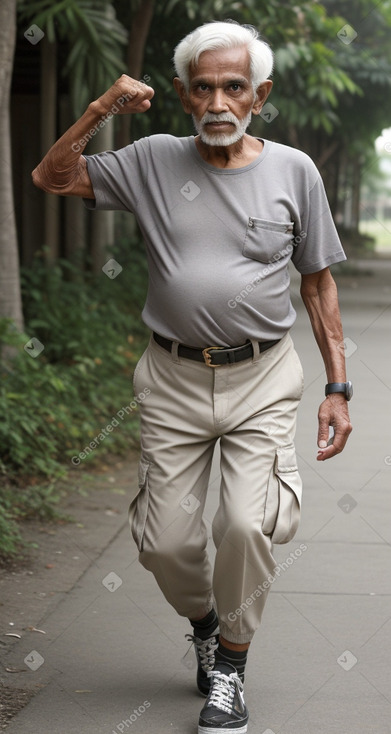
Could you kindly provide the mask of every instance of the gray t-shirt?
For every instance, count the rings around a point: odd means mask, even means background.
[[[234,346],[242,344],[249,338],[264,340],[281,338],[293,325],[296,315],[290,300],[288,263],[290,259],[301,274],[313,273],[346,258],[334,225],[320,175],[311,159],[301,151],[265,140],[262,152],[252,163],[242,168],[222,169],[206,163],[199,154],[193,136],[182,138],[161,134],[144,138],[122,149],[85,157],[96,200],[84,200],[88,208],[134,211],[144,238],[149,266],[149,288],[142,318],[150,328],[165,337],[195,347],[213,345]]]

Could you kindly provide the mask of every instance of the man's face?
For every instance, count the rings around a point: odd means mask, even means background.
[[[189,81],[189,91],[180,94],[185,111],[192,114],[194,123],[202,141],[207,145],[224,146],[232,145],[242,138],[251,120],[252,112],[259,113],[262,103],[254,92],[251,81],[249,53],[245,47],[202,52],[196,67],[190,68]]]

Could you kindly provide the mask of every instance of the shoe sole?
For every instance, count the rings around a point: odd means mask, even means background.
[[[247,723],[243,726],[238,728],[213,727],[213,728],[209,727],[205,727],[200,725],[198,727],[198,734],[219,734],[221,731],[221,734],[247,734]]]

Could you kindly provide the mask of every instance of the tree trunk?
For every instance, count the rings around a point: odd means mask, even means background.
[[[41,42],[41,85],[40,98],[41,112],[40,116],[41,126],[41,153],[42,159],[57,138],[57,70],[56,45],[48,42],[46,35]],[[44,194],[44,244],[46,248],[46,258],[48,265],[52,265],[58,258],[59,252],[59,227],[60,201],[58,196],[51,194]]]
[[[339,179],[338,202],[338,206],[335,215],[336,224],[342,227],[346,228],[347,212],[348,205],[347,200],[349,200],[351,192],[350,191],[348,170],[349,166],[346,148],[341,148],[339,155]]]
[[[90,231],[91,241],[90,250],[92,265],[92,273],[99,274],[103,266],[108,259],[107,251],[109,247],[113,245],[114,241],[114,211],[104,211],[90,212],[91,222],[91,227]],[[92,154],[98,152],[112,149],[113,145],[113,124],[109,121],[88,144],[88,154]]]
[[[351,160],[347,155],[346,159],[345,170],[344,195],[343,218],[343,228],[346,230],[350,230],[352,227],[352,193]]]
[[[73,271],[76,280],[83,279],[83,274],[85,267],[85,261],[87,250],[86,216],[87,212],[80,197],[64,197],[64,250],[65,258],[77,267],[78,271]],[[70,106],[69,95],[62,95],[60,99],[60,130],[67,130],[74,122]]]
[[[10,124],[10,90],[16,34],[16,0],[2,0],[0,4],[0,162],[0,286],[0,317],[11,318],[19,331],[23,331],[23,318],[20,285],[18,248],[13,196]]]
[[[361,181],[361,164],[357,156],[353,159],[352,166],[352,172],[353,170],[352,179],[352,229],[358,232],[359,228],[360,214],[360,203]]]
[[[338,149],[335,154],[334,159],[334,177],[333,190],[330,197],[329,201],[332,215],[335,221],[337,215],[338,209],[339,196],[340,184],[340,153],[341,149]]]
[[[129,37],[127,51],[127,72],[130,77],[137,80],[142,80],[142,69],[146,42],[153,16],[155,0],[144,0],[139,6],[133,17]],[[119,118],[118,147],[123,148],[131,142],[131,129],[132,115],[123,115]]]
[[[87,251],[86,242],[85,212],[83,203],[81,199],[77,197],[66,197],[64,202],[65,248],[64,254],[66,259],[76,267],[78,272],[75,272],[75,280],[83,279],[83,273],[85,269],[85,260]]]

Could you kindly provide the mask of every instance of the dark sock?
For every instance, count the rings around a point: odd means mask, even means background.
[[[227,648],[220,642],[215,654],[215,669],[220,670],[220,665],[224,666],[227,662],[235,667],[243,683],[244,680],[244,673],[247,660],[248,649],[241,651],[232,650]],[[221,668],[221,672],[226,672],[226,669]]]
[[[202,640],[205,640],[212,636],[218,624],[217,614],[213,608],[205,617],[199,620],[189,620],[193,627],[195,636]]]

